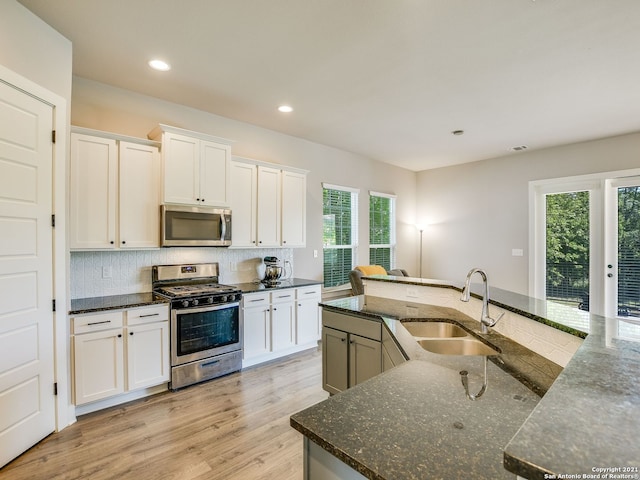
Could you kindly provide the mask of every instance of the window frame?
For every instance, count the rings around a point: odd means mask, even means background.
[[[348,245],[333,245],[325,244],[324,239],[324,225],[323,228],[323,287],[326,289],[339,288],[349,284],[348,281],[337,285],[325,286],[326,278],[324,267],[325,250],[338,249],[351,249],[351,260],[350,271],[356,266],[359,245],[358,238],[358,219],[359,197],[360,190],[356,188],[326,183],[322,183],[323,193],[323,223],[325,214],[324,209],[324,200],[325,190],[333,190],[341,192],[347,192],[351,194],[351,219],[350,223],[351,231],[351,243]],[[348,272],[344,272],[346,277],[348,277]]]
[[[371,227],[372,229],[371,220],[369,223],[369,259],[371,263],[371,252],[372,248],[382,249],[387,248],[390,250],[389,261],[390,261],[389,270],[394,269],[396,265],[396,249],[397,245],[396,232],[396,196],[397,195],[374,191],[369,191],[369,220],[371,217],[372,197],[376,197],[389,199],[390,203],[389,208],[389,237],[390,243],[386,244],[375,244],[371,243]]]

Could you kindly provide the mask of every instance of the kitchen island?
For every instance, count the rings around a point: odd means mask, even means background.
[[[467,399],[460,381],[460,369],[468,370],[472,390],[478,390],[481,357],[463,357],[432,354],[424,351],[402,325],[408,305],[414,318],[434,319],[427,307],[387,298],[367,297],[345,299],[321,304],[324,309],[346,312],[382,322],[403,351],[408,362],[291,417],[291,425],[305,435],[307,448],[313,451],[316,445],[366,478],[384,479],[419,478],[513,478],[515,474],[532,479],[576,475],[570,478],[586,478],[609,467],[635,476],[640,466],[640,455],[634,439],[640,426],[640,389],[636,381],[640,368],[640,345],[630,340],[617,338],[628,323],[580,312],[567,320],[548,313],[556,311],[555,307],[547,308],[537,300],[496,289],[491,291],[496,300],[493,304],[554,328],[559,328],[585,340],[563,370],[547,371],[552,376],[558,373],[541,399],[519,381],[536,375],[514,373],[497,362],[488,364],[488,387],[484,396],[474,402]],[[426,286],[453,290],[459,296],[460,284],[383,276],[369,281],[400,283],[412,288]]]

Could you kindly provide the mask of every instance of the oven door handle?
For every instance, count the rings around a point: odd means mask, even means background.
[[[230,303],[227,303],[219,305],[198,306],[191,308],[174,308],[173,311],[178,315],[182,313],[196,313],[208,311],[214,311],[232,308],[237,307],[239,308],[239,302],[234,302]]]

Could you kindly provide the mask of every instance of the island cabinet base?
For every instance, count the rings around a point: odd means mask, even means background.
[[[304,480],[364,480],[367,478],[341,461],[306,437],[303,438],[304,462]]]

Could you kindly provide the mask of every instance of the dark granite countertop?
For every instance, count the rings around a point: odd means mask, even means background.
[[[321,281],[298,278],[290,278],[292,279],[281,280],[279,284],[275,286],[267,286],[261,283],[253,282],[234,284],[229,284],[242,290],[242,293],[251,293],[276,290],[281,289],[304,287],[307,286],[318,285],[322,283]]]
[[[481,398],[473,402],[466,397],[459,371],[468,370],[471,393],[477,393],[482,383],[485,357],[438,355],[422,350],[395,315],[400,306],[387,299],[360,296],[323,303],[323,308],[345,313],[358,313],[374,321],[381,321],[393,335],[406,357],[411,360],[372,379],[292,416],[290,425],[369,479],[442,479],[463,478],[486,479],[514,478],[502,465],[504,446],[519,428],[538,402],[539,396],[503,369],[490,362],[488,366],[489,387]],[[474,320],[449,308],[421,305],[419,314],[432,319],[451,320],[464,327]],[[496,347],[512,353],[517,346],[489,335],[486,340]]]
[[[108,296],[74,299],[71,300],[71,309],[68,315],[76,315],[118,309],[123,309],[143,306],[155,304],[168,303],[166,299],[155,295],[149,291],[145,293],[128,294]]]
[[[483,398],[473,403],[470,412],[479,405],[484,405],[487,422],[497,423],[481,427],[491,429],[498,425],[512,431],[499,449],[504,452],[500,467],[529,479],[558,478],[584,478],[598,468],[630,468],[629,475],[635,475],[640,467],[640,451],[637,446],[637,433],[640,429],[640,383],[636,380],[640,373],[640,326],[636,322],[602,317],[586,312],[576,311],[572,314],[547,302],[493,288],[490,292],[494,304],[586,339],[571,360],[539,402],[527,402],[532,406],[537,403],[530,416],[524,416],[518,429],[510,430],[509,410],[502,410],[499,419],[491,418],[495,406]],[[320,404],[292,417],[292,426],[351,466],[368,469],[367,478],[452,478],[495,478],[489,469],[484,473],[478,469],[466,474],[457,465],[484,451],[484,442],[476,444],[477,452],[450,444],[450,457],[444,456],[442,462],[449,467],[442,477],[437,474],[396,476],[397,470],[390,476],[381,475],[377,469],[379,463],[392,463],[400,469],[401,459],[395,459],[396,448],[411,449],[411,435],[420,435],[430,443],[418,447],[412,454],[417,452],[416,460],[429,461],[432,444],[441,445],[443,431],[432,431],[416,421],[412,432],[410,422],[403,423],[393,416],[403,413],[394,408],[395,402],[409,402],[399,398],[395,391],[404,382],[416,384],[409,371],[431,372],[447,366],[423,357],[383,374],[361,385],[335,396]],[[386,299],[379,305],[371,299],[358,299],[354,297],[325,303],[328,308],[341,309],[384,322],[402,347],[406,345],[402,328],[393,331],[393,325],[401,316],[394,309],[393,300]],[[438,395],[429,396],[415,385],[407,385],[403,395],[416,394],[415,405],[429,405],[432,398],[440,408],[437,412],[442,418],[431,421],[436,425],[452,418],[448,405],[454,401],[452,396],[439,404]],[[362,423],[366,428],[361,430],[359,421],[352,425],[354,433],[347,433],[339,427],[340,422],[332,422],[334,430],[328,432],[313,419],[321,412],[326,418],[318,417],[318,422],[327,422],[334,414],[341,421],[346,410],[356,421],[359,414],[364,415]],[[399,421],[398,434],[391,449],[383,448],[374,437],[375,428],[366,423],[367,419],[380,428],[381,437],[391,434],[393,419]],[[461,285],[443,282],[415,279],[401,280],[405,283],[460,289]],[[495,376],[501,381],[500,370],[490,362],[488,394],[501,384],[491,380]],[[377,456],[359,456],[358,451],[368,452],[368,442],[380,449]],[[368,414],[367,396],[379,420]],[[360,438],[361,447],[353,451],[354,437]],[[383,277],[379,281],[398,281],[399,277]],[[337,441],[338,449],[330,450],[332,441]],[[406,457],[407,470],[415,468]],[[453,374],[450,379],[453,385],[457,383]],[[424,361],[430,362],[429,368],[424,368]],[[405,350],[406,357],[412,358],[411,353]],[[448,432],[450,440],[456,435]],[[358,463],[363,459],[365,467]],[[406,427],[411,431],[401,432]]]
[[[168,303],[168,299],[155,295],[151,292],[76,299],[71,300],[71,309],[68,315],[76,315],[116,309],[123,309],[162,303]],[[259,283],[250,283],[228,284],[240,289],[244,293],[251,293],[255,292],[291,288],[296,288],[321,284],[322,282],[315,280],[311,280],[299,278],[291,278],[293,279],[282,280],[281,283],[274,287],[267,287],[263,284]]]

